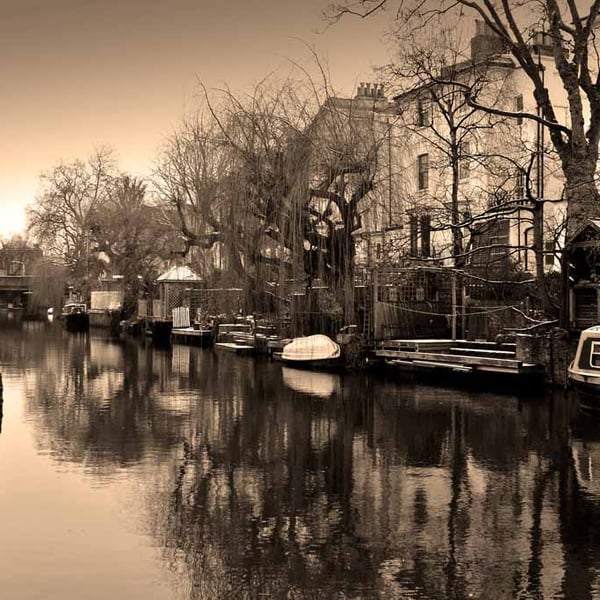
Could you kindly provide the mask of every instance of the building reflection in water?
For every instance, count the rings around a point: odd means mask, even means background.
[[[167,351],[136,344],[117,344],[91,336],[47,337],[45,350],[24,347],[13,351],[37,367],[29,375],[29,411],[35,421],[39,446],[60,460],[83,465],[91,477],[142,463],[148,465],[139,504],[146,526],[162,549],[163,556],[191,598],[251,597],[513,598],[518,597],[593,597],[599,592],[600,528],[600,428],[573,419],[570,401],[561,393],[527,401],[514,396],[440,388],[367,376],[296,372],[280,365],[178,345]]]

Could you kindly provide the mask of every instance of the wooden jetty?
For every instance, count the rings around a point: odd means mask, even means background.
[[[214,345],[216,349],[226,350],[238,354],[254,354],[256,349],[255,337],[251,323],[242,321],[231,323],[222,323],[218,325],[218,329],[217,338]]]
[[[214,348],[218,350],[225,350],[233,353],[238,354],[250,355],[255,353],[255,348],[253,345],[249,345],[241,343],[233,342],[218,342],[214,344]]]
[[[193,326],[188,327],[172,328],[171,333],[171,339],[173,343],[185,343],[194,345],[207,346],[211,345],[213,341],[213,330],[211,327]]]
[[[458,373],[498,373],[514,375],[538,375],[543,373],[543,366],[517,359],[516,343],[483,342],[460,340],[430,339],[417,340],[399,339],[382,341],[377,346],[374,352],[375,358],[390,366],[414,371],[425,370],[435,370]]]
[[[274,347],[279,347],[284,341],[277,333],[277,328],[272,324],[261,321],[249,321],[243,318],[236,322],[219,324],[217,328],[217,337],[215,341],[215,347],[245,354],[253,354],[271,356],[273,352]]]

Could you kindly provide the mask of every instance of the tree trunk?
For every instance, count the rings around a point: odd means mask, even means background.
[[[545,279],[544,256],[544,246],[543,242],[544,236],[544,202],[535,202],[532,212],[533,224],[533,242],[534,248],[536,278],[538,283],[536,286],[538,300],[542,309],[546,315],[550,315],[555,311],[549,295]]]
[[[595,157],[581,158],[574,156],[563,166],[566,180],[564,193],[567,204],[567,245],[571,240],[573,236],[588,219],[600,217],[600,195],[595,181],[596,167]]]

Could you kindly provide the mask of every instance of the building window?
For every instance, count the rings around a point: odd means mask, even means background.
[[[429,215],[422,215],[420,219],[421,250],[421,256],[426,257],[430,257],[431,253],[431,219]]]
[[[420,256],[426,258],[431,256],[431,218],[428,214],[417,215],[413,214],[409,216],[409,229],[410,255],[415,257]]]
[[[529,259],[530,249],[532,245],[532,238],[533,230],[531,227],[524,230],[524,244],[525,248],[524,259],[524,267],[525,271],[529,271],[530,267],[530,261]]]
[[[417,126],[423,127],[431,125],[431,103],[429,98],[423,97],[418,97],[417,102]]]
[[[600,368],[600,342],[591,342],[590,359],[590,366],[594,368]]]
[[[516,174],[515,178],[515,182],[514,197],[518,199],[523,199],[525,196],[525,175],[523,171],[519,169]]]
[[[517,95],[515,98],[515,112],[520,113],[522,113],[524,109],[523,99],[523,95]],[[523,117],[518,115],[517,120],[517,124],[521,125],[523,122]]]
[[[464,142],[460,144],[459,155],[459,163],[458,167],[459,173],[459,179],[464,179],[469,177],[470,173],[470,145],[468,142]]]
[[[429,159],[428,154],[422,154],[417,157],[418,173],[418,190],[424,190],[428,189],[429,185]]]
[[[19,276],[25,274],[25,267],[24,262],[16,260],[10,261],[8,272],[7,270],[7,275],[14,276]]]
[[[547,266],[554,266],[555,262],[555,240],[554,239],[550,240],[546,240],[544,243],[544,264]]]
[[[418,219],[416,215],[409,215],[409,225],[410,247],[409,251],[411,256],[417,256],[418,250]]]

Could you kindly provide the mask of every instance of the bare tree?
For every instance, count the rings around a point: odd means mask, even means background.
[[[28,230],[33,239],[38,241],[48,256],[63,263],[69,270],[73,283],[77,286],[85,286],[90,270],[95,265],[90,264],[91,216],[94,210],[106,199],[116,172],[111,150],[99,149],[86,162],[79,160],[69,163],[61,163],[40,176],[41,189],[35,202],[28,207]]]

